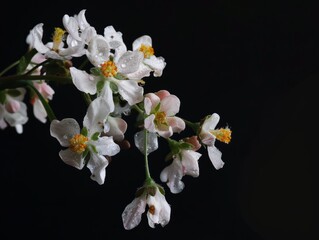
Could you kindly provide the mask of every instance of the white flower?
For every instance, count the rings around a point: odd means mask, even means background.
[[[23,124],[25,124],[28,120],[27,111],[27,107],[23,100],[26,92],[24,88],[19,88],[15,89],[11,89],[13,90],[8,89],[6,90],[0,91],[1,98],[3,102],[0,102],[0,128],[4,130],[7,126],[8,123],[10,127],[15,127],[16,131],[20,134],[23,133]]]
[[[81,56],[85,54],[84,47],[84,42],[79,42],[76,44],[74,43],[64,48],[65,44],[64,40],[65,38],[65,31],[60,28],[55,28],[55,33],[54,31],[52,42],[47,42],[49,43],[44,44],[42,40],[43,34],[43,23],[39,23],[32,29],[27,37],[27,42],[30,46],[30,48],[35,48],[38,52],[42,54],[47,58],[55,59],[60,60],[68,60],[73,57],[77,57]]]
[[[155,224],[159,224],[163,227],[168,224],[170,220],[171,208],[167,202],[164,195],[163,195],[156,186],[156,191],[154,196],[148,193],[144,192],[141,196],[137,197],[128,205],[127,205],[122,214],[123,225],[126,230],[130,230],[136,227],[141,221],[141,217],[145,210],[147,204],[148,206],[148,211],[147,213],[148,223],[150,227],[154,228]]]
[[[183,190],[185,185],[181,180],[183,176],[188,175],[195,177],[199,177],[199,169],[198,160],[202,154],[192,150],[181,150],[180,153],[175,155],[173,160],[171,164],[163,169],[160,175],[161,181],[166,183],[172,193],[179,193]]]
[[[113,55],[110,52],[110,47],[105,37],[98,35],[93,38],[88,47],[87,56],[91,63],[100,71],[100,75],[89,74],[85,71],[80,70],[74,67],[70,67],[70,71],[74,85],[81,91],[88,93],[92,95],[98,93],[98,95],[105,97],[108,101],[112,101],[111,105],[113,105],[112,109],[114,110],[114,104],[112,94],[116,93],[120,94],[122,98],[128,102],[131,106],[142,101],[143,97],[144,89],[139,85],[137,80],[131,80],[126,78],[126,75],[137,70],[139,65],[143,58],[143,53],[128,51],[124,53],[117,59],[111,59]],[[98,92],[97,85],[99,82],[103,82],[103,88]],[[112,84],[117,88],[112,90],[111,85]]]
[[[96,128],[95,120],[99,118],[96,115],[98,111],[93,104],[89,106],[88,112],[83,121],[84,129],[81,130],[79,125],[75,119],[69,118],[63,119],[62,121],[54,120],[51,122],[50,129],[51,136],[55,137],[63,147],[67,147],[67,149],[61,150],[59,154],[62,160],[66,163],[78,169],[82,169],[86,165],[84,161],[89,153],[89,158],[87,165],[91,172],[91,179],[99,183],[100,185],[104,183],[106,174],[105,169],[108,165],[109,162],[107,158],[115,155],[120,151],[120,147],[113,141],[113,137],[103,136],[102,138],[99,131],[95,132]]]
[[[172,136],[174,132],[182,132],[185,128],[185,122],[180,118],[175,116],[179,111],[180,106],[180,102],[179,98],[174,95],[171,95],[167,90],[161,90],[155,93],[150,93],[146,94],[144,100],[144,104],[145,112],[148,116],[145,118],[144,123],[145,128],[150,132],[157,132],[161,136],[165,138]]]
[[[86,9],[83,9],[76,15],[70,17],[69,15],[65,14],[62,19],[64,27],[69,34],[67,37],[67,41],[68,45],[72,45],[73,46],[78,45],[78,44],[83,42],[87,45],[91,40],[92,38],[97,35],[95,28],[90,25],[87,21],[85,15]]]
[[[143,62],[140,66],[139,72],[144,72],[146,76],[147,75],[152,71],[154,72],[154,76],[156,77],[160,77],[166,65],[166,63],[163,57],[156,57],[154,52],[154,48],[152,46],[152,41],[151,37],[147,35],[143,35],[135,40],[132,45],[133,47],[133,51],[139,51],[143,53],[144,57]],[[129,76],[132,77],[133,74]]]
[[[227,127],[225,128],[215,129],[220,119],[220,116],[216,113],[214,113],[206,118],[202,124],[200,129],[199,136],[201,142],[207,146],[208,154],[211,161],[213,165],[217,170],[223,167],[224,163],[221,158],[222,154],[215,146],[215,143],[216,139],[225,143],[229,143],[231,139],[231,130]]]

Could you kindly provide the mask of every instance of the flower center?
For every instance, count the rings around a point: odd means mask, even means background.
[[[75,134],[69,141],[70,143],[70,147],[69,147],[72,151],[77,153],[80,154],[85,151],[85,150],[87,146],[86,144],[88,140],[88,138],[81,134]]]
[[[164,112],[159,112],[155,114],[155,120],[154,120],[156,124],[156,125],[161,124],[168,125],[166,117],[166,113]]]
[[[104,62],[101,66],[101,70],[104,76],[107,77],[112,77],[116,75],[117,73],[117,68],[114,62],[112,61],[108,61]]]
[[[63,39],[65,32],[64,30],[58,27],[56,27],[53,35],[53,46],[52,50],[54,51],[58,51],[60,45],[63,40]]]
[[[156,206],[153,205],[149,206],[148,212],[149,210],[150,214],[154,215],[155,213],[155,207]]]
[[[152,46],[148,46],[143,44],[142,43],[139,49],[139,51],[143,52],[145,58],[149,58],[154,55],[154,50]]]
[[[218,140],[225,143],[229,143],[231,139],[231,131],[227,126],[226,128],[222,128],[214,130],[211,130],[210,133],[214,135]]]

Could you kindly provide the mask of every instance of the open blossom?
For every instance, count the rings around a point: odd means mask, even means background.
[[[199,135],[198,135],[202,143],[206,145],[207,147],[209,157],[213,165],[217,170],[223,167],[224,163],[221,158],[222,154],[215,146],[215,143],[216,139],[220,141],[225,143],[229,143],[231,139],[231,130],[227,127],[225,128],[215,129],[220,119],[220,117],[217,113],[213,113],[213,114],[209,116],[205,119],[201,125]]]
[[[61,28],[57,27],[55,29],[52,40],[51,42],[43,43],[42,39],[43,37],[43,23],[38,23],[40,24],[35,25],[33,29],[31,29],[29,34],[27,37],[27,42],[31,48],[35,48],[38,52],[42,54],[47,58],[59,60],[69,60],[73,57],[79,57],[85,55],[84,42],[79,42],[76,44],[66,46],[65,37],[66,31]]]
[[[60,151],[59,155],[65,163],[81,170],[85,164],[85,160],[89,153],[89,158],[87,165],[91,172],[91,179],[103,185],[106,174],[105,168],[109,165],[108,157],[114,156],[120,151],[120,147],[113,141],[113,137],[104,136],[100,136],[100,132],[96,132],[95,125],[96,115],[98,112],[94,105],[90,105],[87,113],[84,119],[83,124],[84,128],[81,130],[79,125],[75,119],[69,118],[63,119],[62,121],[54,120],[51,122],[50,129],[51,136],[56,138],[62,146],[67,148]]]
[[[73,67],[69,68],[74,85],[81,91],[92,95],[97,93],[99,97],[102,97],[108,100],[113,105],[112,109],[114,110],[114,104],[112,94],[118,94],[132,106],[133,105],[142,101],[144,89],[139,85],[138,81],[144,76],[140,75],[138,80],[135,79],[128,79],[127,74],[135,72],[143,58],[143,54],[140,52],[127,51],[123,53],[116,52],[112,54],[110,44],[105,37],[101,35],[96,35],[91,41],[88,47],[87,56],[90,61],[95,67],[98,73],[94,74],[90,74],[85,71]],[[118,45],[114,44],[117,48],[123,50]],[[120,41],[115,41],[119,44],[120,44]],[[101,89],[97,88],[99,84]]]
[[[161,136],[165,138],[172,136],[175,132],[179,133],[185,129],[185,122],[179,117],[175,116],[179,111],[180,105],[180,101],[178,97],[169,93],[167,90],[161,90],[155,93],[149,93],[145,95],[144,102],[145,113],[148,115],[144,121],[144,127],[150,132],[157,132]]]
[[[142,214],[144,213],[147,206],[148,206],[147,217],[149,226],[153,228],[155,227],[155,224],[160,224],[163,228],[170,221],[171,207],[167,202],[165,196],[161,193],[157,187],[154,195],[144,192],[139,196],[134,199],[131,203],[127,205],[122,214],[123,225],[126,230],[130,230],[136,227],[141,221]]]
[[[25,124],[28,120],[27,111],[27,107],[23,100],[26,92],[25,89],[21,88],[16,88],[18,89],[10,90],[6,90],[0,91],[0,127],[1,129],[5,129],[9,123],[9,126],[14,127],[19,134],[23,133],[23,124]]]
[[[199,170],[198,159],[203,155],[197,152],[196,152],[201,146],[198,140],[196,135],[191,137],[186,138],[181,142],[186,142],[191,144],[192,148],[180,149],[178,153],[173,155],[173,160],[170,165],[166,167],[161,171],[160,176],[161,181],[166,183],[172,193],[180,193],[184,189],[185,185],[181,180],[186,175],[194,177],[199,177]]]

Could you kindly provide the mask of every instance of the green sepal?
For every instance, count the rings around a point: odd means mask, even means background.
[[[85,158],[86,158],[89,152],[89,150],[87,147],[83,153],[82,152],[82,157]]]
[[[163,187],[161,185],[157,184],[157,187],[162,195],[165,195],[165,191]]]
[[[81,135],[86,136],[87,138],[88,135],[88,131],[86,127],[83,127],[81,130]]]
[[[191,150],[193,147],[193,145],[189,143],[182,141],[179,143],[179,148],[185,150]]]
[[[126,78],[123,74],[119,73],[117,73],[114,77],[119,80],[125,80]]]
[[[0,91],[0,103],[3,104],[5,103],[6,99],[6,92],[4,91]]]
[[[94,153],[98,154],[98,152],[95,145],[92,145],[91,147]]]
[[[100,76],[101,74],[101,70],[99,68],[95,67],[94,67],[90,69],[90,73],[95,76]]]
[[[158,112],[160,108],[160,105],[162,104],[158,103],[154,110],[154,113]]]
[[[21,95],[21,92],[17,89],[8,89],[7,92],[7,94],[13,97],[17,97]]]
[[[28,51],[25,55],[20,58],[19,63],[17,67],[17,74],[21,74],[24,73],[27,67],[31,61],[31,60],[33,57],[37,52],[37,50],[35,49],[31,49],[33,50]]]
[[[140,189],[139,187],[135,193],[135,196],[136,198],[141,196],[144,192],[145,191],[145,187],[140,187]]]
[[[118,87],[115,83],[111,82],[110,83],[110,88],[111,88],[113,92],[118,92]]]
[[[105,84],[105,81],[103,80],[101,80],[97,82],[97,92],[100,92],[103,88]]]
[[[91,137],[91,138],[93,141],[97,141],[100,135],[100,132],[95,132]]]
[[[155,196],[157,188],[157,186],[151,185],[153,186],[148,186],[146,190],[148,195],[149,193],[151,196]]]

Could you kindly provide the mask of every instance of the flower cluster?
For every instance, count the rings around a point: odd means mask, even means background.
[[[140,223],[142,215],[147,209],[148,226],[154,228],[157,223],[164,227],[170,220],[171,208],[165,197],[165,185],[173,195],[179,193],[184,189],[183,177],[187,175],[193,177],[199,177],[199,159],[203,154],[198,151],[202,148],[207,150],[207,154],[216,170],[223,167],[222,154],[215,146],[216,139],[227,144],[231,139],[230,127],[216,128],[220,118],[216,112],[202,118],[197,122],[191,122],[178,116],[181,102],[177,96],[164,89],[153,92],[143,92],[147,77],[160,77],[167,64],[162,56],[156,56],[151,37],[147,35],[142,36],[133,41],[131,48],[124,43],[122,33],[115,30],[113,26],[106,26],[102,35],[86,21],[85,9],[73,16],[64,15],[62,19],[63,27],[55,28],[51,42],[43,42],[44,23],[40,23],[33,27],[26,38],[29,50],[20,60],[0,72],[0,128],[14,127],[19,135],[23,132],[23,125],[28,122],[27,107],[32,105],[34,117],[43,123],[50,121],[50,133],[62,147],[59,156],[64,163],[80,170],[87,167],[91,174],[91,179],[101,185],[105,182],[106,168],[110,163],[111,158],[115,158],[123,148],[131,147],[125,137],[128,124],[125,117],[136,113],[134,144],[144,157],[145,165],[145,181],[138,189],[132,202],[127,205],[122,214],[124,228],[128,230],[134,228]],[[50,86],[50,82],[60,82],[73,85],[83,94],[87,110],[82,122],[78,123],[74,118],[57,119],[50,105],[55,93],[54,89]],[[162,184],[156,182],[149,171],[148,158],[150,153],[157,150],[159,137],[167,141],[170,151],[165,158],[168,164],[161,172],[159,178]],[[188,127],[193,131],[192,135],[177,140],[173,138]],[[83,60],[83,65],[75,66],[75,58]],[[25,103],[26,96],[29,96],[29,105]],[[11,75],[6,73],[14,69],[15,73]]]

